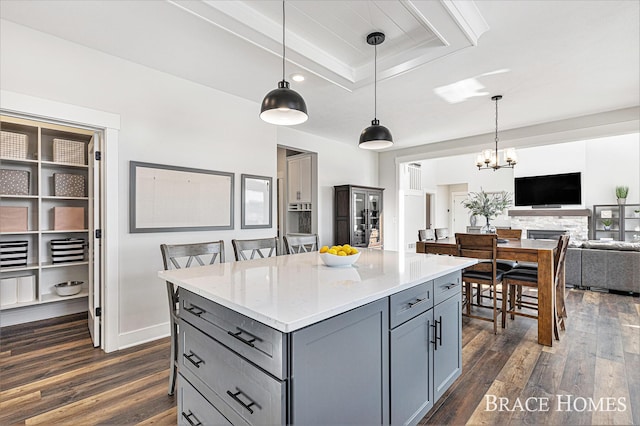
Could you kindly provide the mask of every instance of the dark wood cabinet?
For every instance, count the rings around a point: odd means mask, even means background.
[[[373,247],[382,248],[383,243],[382,234],[383,188],[348,185],[334,186],[334,244],[349,244],[355,247]]]

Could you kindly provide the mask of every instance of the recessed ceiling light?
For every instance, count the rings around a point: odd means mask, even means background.
[[[305,80],[305,78],[302,74],[296,73],[292,74],[290,75],[292,76],[290,76],[292,80],[297,82],[301,82]]]

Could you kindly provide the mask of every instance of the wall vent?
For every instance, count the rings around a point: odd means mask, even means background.
[[[417,163],[409,163],[407,167],[409,182],[409,189],[416,190],[422,190],[421,177],[421,165]]]

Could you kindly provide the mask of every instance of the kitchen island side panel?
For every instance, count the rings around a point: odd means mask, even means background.
[[[385,298],[292,333],[291,390],[291,420],[293,424],[307,425],[320,424],[389,424],[389,367],[388,302]]]

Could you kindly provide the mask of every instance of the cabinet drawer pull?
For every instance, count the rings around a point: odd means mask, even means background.
[[[200,364],[205,364],[204,360],[200,359],[193,351],[189,351],[190,353],[189,355],[185,354],[183,354],[184,357],[193,364],[196,368],[200,368]],[[198,360],[194,361],[194,356]]]
[[[194,315],[200,317],[203,313],[207,312],[204,310],[194,305],[189,306],[191,307],[185,308],[185,312],[186,311]]]
[[[239,329],[239,331],[235,333],[231,332],[233,331],[228,331],[228,334],[248,345],[251,347],[255,347],[256,346],[252,343],[258,339],[255,337],[243,330]],[[244,333],[252,337],[252,338],[248,340],[243,338],[240,336],[243,332]]]
[[[237,396],[244,393],[243,392],[239,390],[235,393],[230,392],[232,391],[227,390],[226,393],[238,403],[245,408],[252,414],[255,412],[249,407],[251,407],[257,404],[253,401],[251,401],[251,400],[245,393],[244,396],[251,402],[248,404],[246,404]]]
[[[449,290],[456,287],[459,284],[457,283],[450,283],[452,284],[448,284],[444,286],[447,290]]]
[[[186,414],[183,410],[182,415],[191,426],[201,426],[202,424],[193,413],[189,410],[188,414]],[[194,420],[195,418],[195,424],[191,419],[192,416]]]
[[[426,298],[417,298],[416,301],[408,303],[408,307],[409,309],[412,308],[428,299]]]

